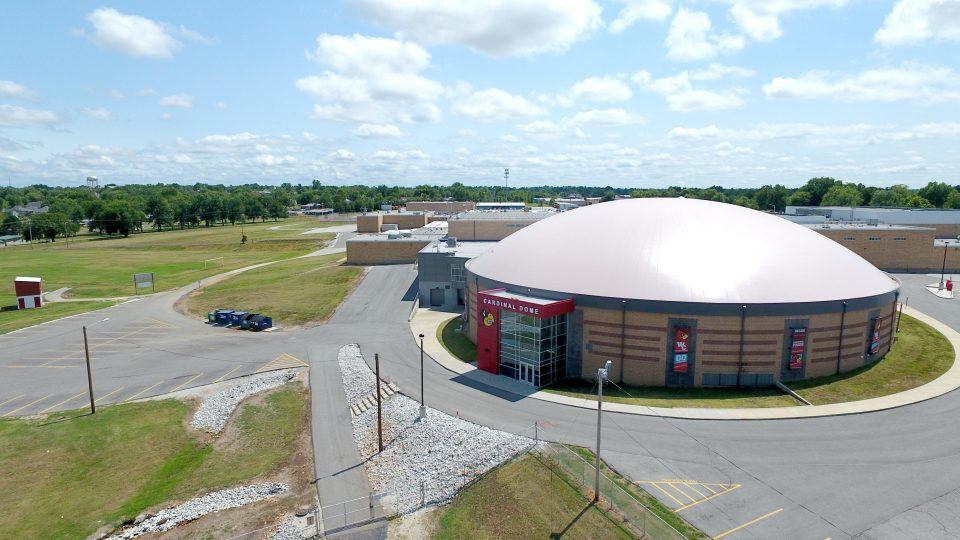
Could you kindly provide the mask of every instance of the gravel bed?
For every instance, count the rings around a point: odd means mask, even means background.
[[[339,350],[338,359],[348,406],[354,405],[376,390],[375,375],[364,362],[362,352],[357,344],[351,344],[343,347]]]
[[[353,419],[353,431],[361,456],[366,460],[365,468],[373,489],[384,495],[383,505],[405,515],[425,505],[443,503],[452,498],[467,483],[533,445],[532,439],[487,428],[429,408],[425,419],[419,419],[419,402],[397,393],[384,403],[384,451],[377,454],[376,409],[371,408]],[[365,396],[374,390],[375,377],[357,353],[360,349],[347,350],[349,346],[341,350],[340,365],[347,396]]]
[[[182,523],[192,521],[210,513],[242,506],[284,493],[290,488],[285,484],[279,483],[266,483],[222,490],[215,492],[190,500],[175,507],[159,511],[156,515],[148,517],[139,523],[125,529],[109,539],[131,539],[146,533],[167,531]]]
[[[292,380],[296,376],[292,370],[284,370],[251,376],[226,389],[205,398],[192,419],[191,425],[200,430],[215,434],[221,432],[230,416],[239,403],[248,396],[267,390],[281,386]]]
[[[271,538],[271,540],[302,540],[303,537],[301,533],[299,518],[293,517],[287,517],[279,526],[277,530]]]

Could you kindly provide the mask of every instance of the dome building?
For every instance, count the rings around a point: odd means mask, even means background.
[[[512,377],[534,386],[544,386],[566,377],[592,378],[606,360],[614,361],[611,380],[632,385],[667,386],[761,386],[848,371],[880,359],[889,349],[899,283],[845,247],[816,232],[773,215],[724,203],[679,198],[619,200],[565,212],[521,229],[466,263],[467,299],[470,338],[478,345],[478,368]]]

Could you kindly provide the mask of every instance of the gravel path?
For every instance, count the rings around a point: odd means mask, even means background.
[[[482,474],[532,446],[534,440],[480,426],[429,408],[425,419],[419,419],[419,402],[397,393],[383,404],[385,451],[377,454],[376,408],[369,409],[353,419],[353,431],[370,481],[374,489],[384,495],[384,506],[404,515],[425,505],[442,503],[452,498],[462,487]],[[341,349],[339,357],[341,371],[348,400],[357,399],[374,391],[375,377],[359,355],[359,350],[354,344]]]
[[[284,493],[289,489],[286,484],[278,483],[267,483],[222,490],[205,495],[188,501],[170,509],[165,509],[137,524],[127,528],[109,539],[131,539],[146,533],[167,531],[180,524],[197,519],[207,514],[219,511],[242,506]]]
[[[292,370],[284,370],[251,376],[226,389],[216,393],[204,399],[194,416],[191,425],[195,428],[211,433],[220,433],[234,410],[241,401],[250,395],[281,386],[293,379],[295,375]]]

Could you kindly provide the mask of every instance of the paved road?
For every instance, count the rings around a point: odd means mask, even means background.
[[[666,486],[666,494],[651,483],[644,486],[671,508],[688,507],[680,513],[713,536],[761,519],[727,536],[731,538],[937,538],[960,534],[957,502],[960,498],[960,435],[957,418],[960,414],[960,395],[955,392],[927,402],[893,410],[855,416],[781,421],[693,421],[607,414],[604,426],[604,456],[615,467],[638,481],[682,480],[731,486],[727,493],[702,502],[695,484]],[[341,315],[355,317],[351,335],[369,356],[380,351],[384,374],[415,397],[419,395],[419,354],[405,320],[413,299],[409,288],[415,276],[410,266],[374,267],[365,281],[343,307]],[[426,404],[485,425],[514,432],[526,430],[535,420],[546,426],[546,437],[591,447],[595,440],[595,414],[591,411],[505,395],[488,388],[477,388],[431,361],[426,362]],[[960,329],[960,304],[943,301],[921,289],[925,276],[903,276],[905,296],[910,296],[910,305]]]
[[[625,474],[647,483],[646,488],[709,534],[718,535],[736,528],[727,538],[941,538],[960,536],[960,457],[960,394],[954,392],[930,401],[898,409],[854,416],[782,421],[694,421],[605,414],[604,457]],[[415,296],[415,272],[409,265],[373,267],[357,289],[326,325],[304,330],[254,334],[210,327],[171,311],[174,295],[161,295],[0,337],[0,416],[82,406],[85,388],[79,327],[88,324],[92,340],[97,394],[104,404],[185,387],[255,371],[283,353],[309,361],[313,396],[313,434],[319,490],[323,504],[365,495],[369,490],[352,437],[335,352],[344,344],[358,342],[369,359],[379,351],[385,376],[410,395],[419,397],[419,354],[406,321]],[[527,399],[481,387],[450,372],[428,359],[425,365],[427,405],[499,429],[522,433],[537,420],[548,438],[589,446],[595,442],[595,415],[592,411]],[[929,276],[900,276],[910,305],[960,330],[960,301],[940,300],[922,289]],[[705,501],[698,493],[696,482],[729,486],[727,492]],[[364,532],[364,536],[383,536],[382,525]],[[689,480],[690,484],[662,483],[666,480]]]

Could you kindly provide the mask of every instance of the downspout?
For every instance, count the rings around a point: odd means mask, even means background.
[[[620,351],[619,374],[620,382],[623,383],[623,378],[625,359],[625,349],[626,314],[627,300],[621,300],[621,330]]]
[[[737,375],[737,387],[741,388],[741,378],[743,367],[745,323],[745,321],[747,306],[742,304],[741,309],[741,323],[740,330],[739,349]]]
[[[840,328],[838,340],[838,349],[836,367],[836,374],[840,374],[843,337],[845,320],[845,316],[847,309],[847,303],[845,300],[842,304],[842,310]]]
[[[891,308],[890,323],[891,327],[890,336],[888,340],[888,352],[892,347],[894,339],[894,331],[893,325],[897,307],[897,303],[899,296],[899,291],[896,291],[894,301]]]

